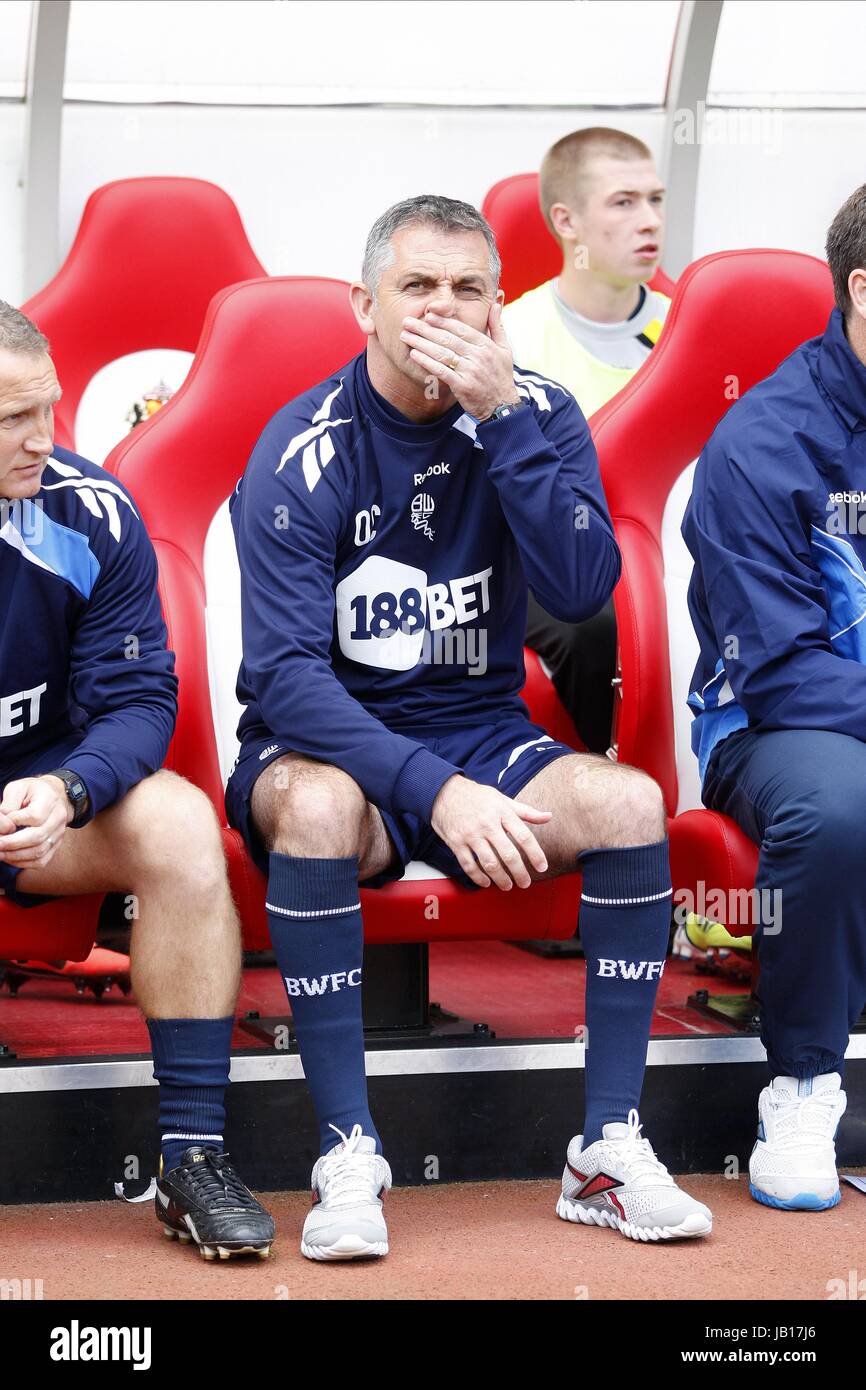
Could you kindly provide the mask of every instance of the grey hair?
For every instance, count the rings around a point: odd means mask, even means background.
[[[404,200],[392,206],[379,217],[373,225],[367,240],[362,268],[362,280],[375,300],[382,272],[393,263],[395,252],[390,240],[399,229],[412,225],[429,225],[445,231],[480,231],[488,244],[490,274],[497,289],[502,267],[493,231],[478,209],[466,203],[438,195],[425,194]]]
[[[850,275],[854,269],[866,269],[866,183],[854,191],[838,211],[828,231],[826,243],[826,254],[833,281],[836,304],[843,317],[847,318],[852,306],[848,285]]]
[[[33,322],[17,309],[0,299],[0,349],[15,353],[38,355],[49,352],[49,342]]]

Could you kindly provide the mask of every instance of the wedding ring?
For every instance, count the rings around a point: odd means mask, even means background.
[[[461,359],[457,356],[453,356],[447,364],[452,371],[456,371],[458,369]]]

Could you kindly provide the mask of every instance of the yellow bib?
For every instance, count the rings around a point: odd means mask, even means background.
[[[557,309],[549,283],[545,283],[503,308],[502,322],[513,349],[515,365],[536,372],[566,387],[575,397],[584,415],[588,418],[626,385],[637,369],[610,366],[591,354],[568,331]],[[642,334],[654,344],[662,330],[662,323],[657,317],[644,327]],[[666,296],[659,295],[667,306],[671,302]]]

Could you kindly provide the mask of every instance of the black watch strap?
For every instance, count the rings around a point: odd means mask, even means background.
[[[79,828],[82,824],[90,809],[90,800],[86,785],[81,777],[72,770],[65,768],[51,770],[43,775],[56,777],[64,783],[67,797],[73,810],[73,818],[70,824],[70,828]]]
[[[482,424],[506,418],[521,408],[525,407],[528,403],[521,398],[517,403],[501,403],[495,407],[493,411],[485,418],[476,423]]]

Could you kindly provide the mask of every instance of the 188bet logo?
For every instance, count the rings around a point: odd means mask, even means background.
[[[356,617],[356,623],[351,637],[362,640],[372,637],[390,636],[400,631],[411,634],[425,627],[424,598],[417,588],[407,588],[399,596],[387,591],[377,594],[370,600],[366,594],[358,594],[350,605]]]
[[[366,665],[392,670],[409,670],[421,659],[424,631],[468,623],[489,610],[492,566],[477,573],[429,584],[426,571],[380,556],[371,556],[336,587],[336,596],[339,649],[349,658]]]

